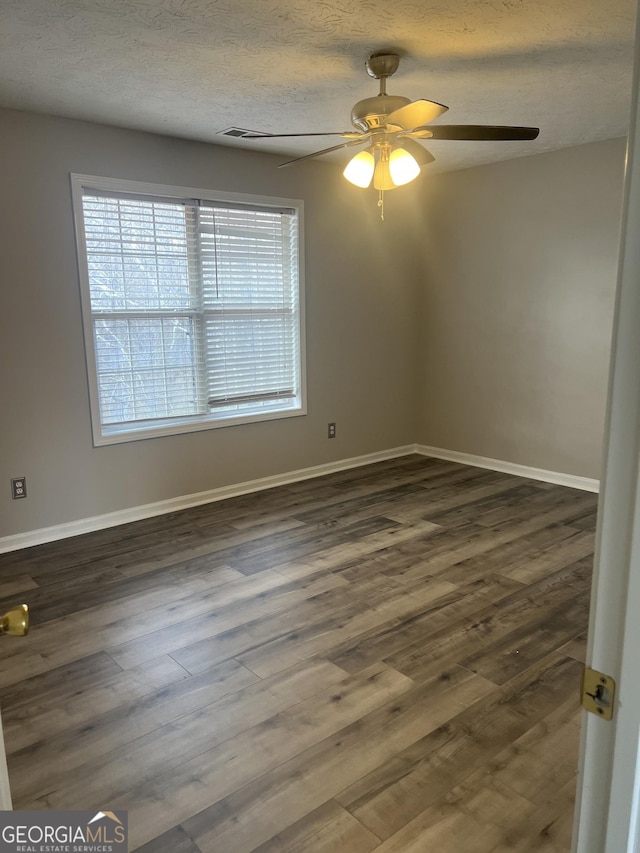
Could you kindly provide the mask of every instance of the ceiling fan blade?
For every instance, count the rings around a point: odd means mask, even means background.
[[[344,148],[361,145],[368,141],[369,134],[360,134],[358,139],[350,141],[306,155],[294,159],[278,165],[281,168],[295,164],[305,160],[323,155]]]
[[[262,134],[244,134],[241,138],[248,139],[284,138],[285,138],[319,136],[339,136],[350,139],[362,136],[358,131],[347,131],[345,132],[318,132],[302,133],[280,134],[272,134],[268,133]]]
[[[432,101],[421,99],[412,102],[400,108],[389,114],[386,118],[386,126],[393,125],[400,127],[403,130],[413,129],[431,122],[446,112],[448,107]]]
[[[539,134],[539,128],[530,127],[475,125],[436,125],[428,128],[434,140],[502,141],[519,140],[535,140]]]
[[[421,168],[435,161],[435,157],[425,148],[417,142],[413,141],[406,135],[399,145],[415,158]]]
[[[419,128],[414,130],[408,131],[401,134],[404,138],[419,139],[427,139],[432,138],[433,135],[430,129],[424,128]]]

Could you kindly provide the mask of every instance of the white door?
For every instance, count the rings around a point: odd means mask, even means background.
[[[625,186],[625,194],[605,444],[605,464],[598,527],[587,658],[587,665],[616,679],[618,689],[611,723],[585,712],[574,833],[575,853],[640,853],[640,393],[640,31],[638,27]]]

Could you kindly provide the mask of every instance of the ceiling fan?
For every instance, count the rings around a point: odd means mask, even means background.
[[[539,128],[484,125],[428,125],[447,111],[448,107],[433,101],[422,99],[411,101],[408,97],[386,94],[386,79],[395,73],[399,65],[399,56],[384,50],[371,55],[365,64],[369,75],[381,82],[378,95],[359,101],[351,110],[351,121],[356,131],[282,134],[245,134],[246,139],[321,136],[338,136],[348,141],[283,163],[282,168],[344,148],[367,145],[366,149],[355,155],[349,162],[343,172],[345,178],[355,185],[366,189],[372,183],[380,193],[379,205],[383,216],[383,191],[394,189],[415,179],[423,167],[434,161],[434,156],[414,140],[444,140],[495,141],[532,140],[538,136]]]

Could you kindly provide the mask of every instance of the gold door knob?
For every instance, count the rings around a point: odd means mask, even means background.
[[[0,634],[7,634],[17,636],[23,636],[27,634],[29,630],[29,610],[27,605],[24,604],[5,613],[0,619]]]

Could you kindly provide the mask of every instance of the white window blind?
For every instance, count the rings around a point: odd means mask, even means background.
[[[294,216],[266,211],[218,208],[202,204],[195,212],[200,255],[205,327],[208,406],[213,407],[227,404],[292,398],[296,396],[297,380],[295,368],[295,325],[297,290],[293,282],[297,247]]]
[[[301,411],[300,309],[297,212],[295,208],[190,198],[176,198],[83,186],[81,193],[83,244],[95,365],[95,390],[102,436],[158,428],[165,433],[196,423],[200,427]]]

